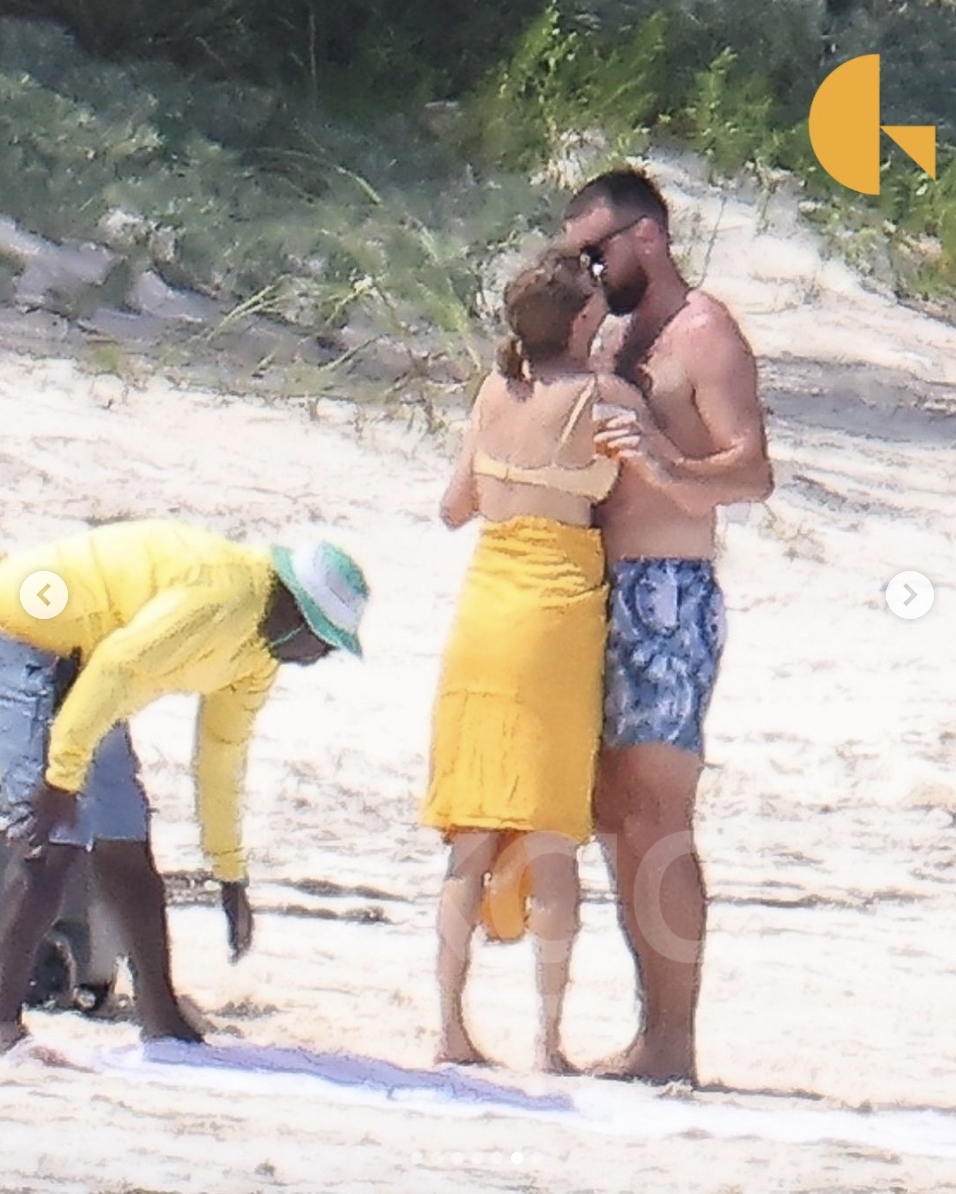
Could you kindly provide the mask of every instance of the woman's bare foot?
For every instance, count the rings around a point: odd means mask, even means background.
[[[592,1076],[627,1080],[637,1080],[656,1085],[665,1085],[671,1082],[684,1082],[697,1085],[696,1072],[692,1057],[683,1049],[667,1048],[653,1044],[641,1037],[628,1048],[622,1053],[590,1067],[588,1071]]]
[[[435,1058],[435,1064],[478,1065],[490,1065],[489,1060],[475,1046],[464,1027],[460,1026],[449,1030],[444,1034]]]

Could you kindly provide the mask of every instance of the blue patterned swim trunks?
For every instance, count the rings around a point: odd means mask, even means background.
[[[712,695],[725,638],[723,597],[710,560],[669,558],[622,560],[610,567],[610,611],[605,670],[604,745],[613,748],[649,743],[668,743],[695,754],[703,754],[703,721]]]

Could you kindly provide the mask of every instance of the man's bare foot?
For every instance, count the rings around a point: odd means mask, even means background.
[[[27,1031],[19,1021],[11,1021],[9,1022],[0,1022],[0,1055],[7,1053],[28,1036]]]
[[[589,1067],[588,1073],[598,1077],[626,1080],[638,1080],[654,1085],[665,1085],[672,1082],[682,1082],[697,1086],[696,1072],[692,1057],[685,1050],[656,1046],[639,1037],[625,1052]]]
[[[141,1031],[141,1036],[144,1041],[154,1041],[164,1039],[174,1039],[185,1043],[196,1044],[204,1044],[204,1038],[201,1032],[192,1025],[183,1017],[171,1017],[168,1021],[158,1021],[148,1026],[144,1025]]]
[[[490,1065],[489,1059],[482,1054],[473,1043],[464,1027],[459,1027],[445,1032],[435,1058],[435,1064],[478,1065]]]
[[[571,1063],[563,1052],[558,1048],[547,1048],[541,1045],[537,1052],[536,1064],[538,1069],[544,1072],[562,1075],[576,1075],[582,1072],[580,1068]]]
[[[163,1039],[172,1039],[191,1044],[204,1044],[205,1033],[213,1029],[196,1004],[187,996],[179,996],[172,1001],[164,1000],[158,1008],[152,1007],[148,1014],[143,1014],[141,1006],[141,1036],[144,1041],[153,1041]]]
[[[178,995],[177,1001],[180,1012],[183,1017],[190,1026],[204,1037],[205,1036],[216,1031],[216,1024],[206,1015],[193,998],[187,995]]]

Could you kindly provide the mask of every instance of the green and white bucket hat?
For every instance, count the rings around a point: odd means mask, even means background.
[[[362,648],[358,637],[360,624],[369,596],[369,588],[362,570],[350,555],[333,543],[324,540],[294,549],[274,547],[271,552],[273,566],[282,581],[293,595],[310,629],[317,637],[358,657],[362,656]]]

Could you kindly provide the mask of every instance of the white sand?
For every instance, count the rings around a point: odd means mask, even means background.
[[[550,1080],[529,1074],[534,1006],[529,946],[479,949],[469,998],[477,1040],[509,1068],[483,1075],[498,1084],[575,1100],[565,1114],[512,1115],[505,1104],[469,1108],[434,1095],[387,1101],[379,1093],[313,1078],[140,1065],[118,1072],[116,1050],[136,1042],[135,1026],[33,1012],[35,1037],[101,1072],[51,1068],[28,1054],[0,1063],[0,1190],[200,1192],[417,1190],[904,1191],[956,1189],[956,1064],[950,1020],[956,1001],[956,781],[953,777],[956,580],[956,455],[953,419],[911,414],[917,404],[954,412],[956,331],[866,292],[836,265],[822,266],[811,241],[756,231],[752,209],[731,200],[712,256],[708,284],[731,303],[762,353],[779,489],[767,507],[729,513],[720,570],[730,606],[730,641],[712,714],[698,833],[713,903],[699,1020],[700,1078],[717,1089],[679,1098],[586,1079]],[[340,658],[281,678],[256,737],[249,780],[247,831],[259,918],[255,951],[236,968],[228,964],[221,916],[206,908],[172,909],[176,978],[218,1029],[261,1047],[301,1046],[315,1059],[338,1049],[419,1071],[430,1066],[437,1025],[432,918],[444,860],[434,835],[415,826],[438,657],[475,532],[446,533],[434,514],[449,462],[433,444],[394,425],[365,421],[359,433],[348,410],[326,403],[313,423],[297,412],[178,390],[158,379],[140,391],[81,373],[71,362],[4,356],[0,385],[0,547],[6,549],[117,516],[178,516],[260,542],[323,518],[356,537],[375,589],[364,667]],[[567,1014],[568,1052],[583,1063],[626,1044],[634,1025],[633,981],[596,849],[584,851],[586,900]],[[175,698],[144,712],[135,727],[154,801],[156,852],[167,871],[201,867],[188,769],[193,702]],[[885,609],[880,586],[907,567],[924,571],[936,584],[936,605],[920,622],[902,622]],[[293,916],[290,907],[346,911],[374,904],[389,918],[382,924]],[[308,896],[288,884],[312,877],[388,895]],[[715,199],[676,177],[663,180],[712,210]]]

